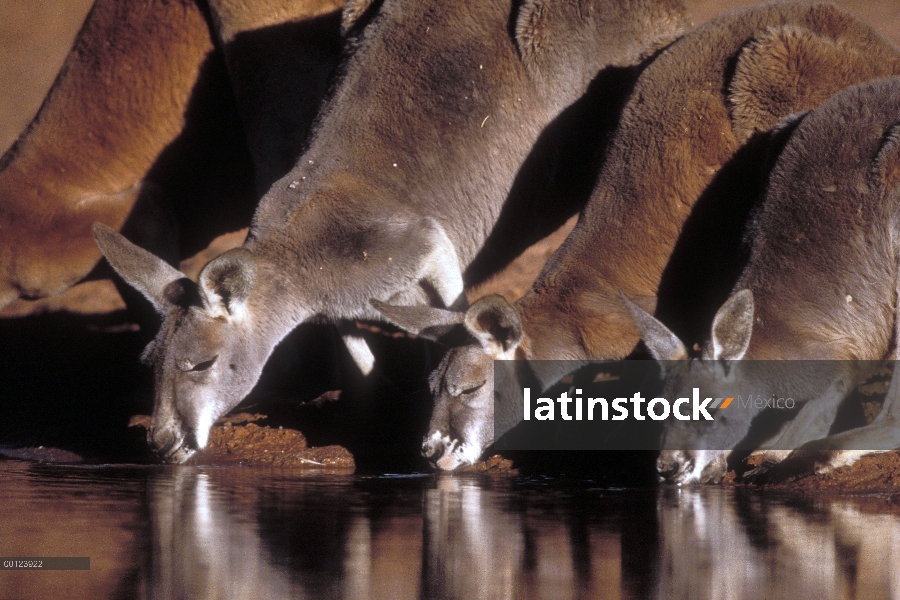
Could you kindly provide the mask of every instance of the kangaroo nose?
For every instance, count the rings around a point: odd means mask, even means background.
[[[152,450],[159,456],[167,456],[178,440],[171,429],[167,428],[160,430],[150,427],[147,435],[148,443]]]
[[[440,457],[438,455],[443,453],[443,447],[437,437],[439,436],[432,435],[428,436],[423,440],[422,451],[422,455],[426,458],[433,461]]]

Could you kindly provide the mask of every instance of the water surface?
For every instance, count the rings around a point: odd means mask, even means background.
[[[582,598],[890,598],[900,596],[900,519],[893,496],[826,497],[719,488],[630,490],[601,488],[586,480],[474,475],[310,476],[287,470],[189,467],[55,466],[2,460],[0,470],[0,556],[90,556],[91,571],[0,571],[0,599],[48,598]]]

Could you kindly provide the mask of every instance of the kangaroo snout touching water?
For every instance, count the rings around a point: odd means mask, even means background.
[[[523,385],[546,388],[576,366],[560,362],[626,358],[641,340],[619,290],[652,311],[668,262],[687,218],[701,195],[707,205],[731,205],[740,214],[743,196],[754,197],[753,183],[764,163],[761,140],[785,116],[815,107],[849,84],[900,73],[900,55],[892,45],[847,13],[825,4],[764,4],[718,16],[671,45],[642,72],[626,107],[591,197],[574,230],[547,263],[529,291],[513,305],[497,295],[480,299],[464,313],[375,304],[392,322],[421,335],[437,338],[458,326],[469,340],[450,349],[430,380],[436,407],[422,451],[440,468],[451,469],[474,462],[503,431],[494,431],[494,405],[520,406]],[[530,364],[534,381],[494,383],[494,359],[560,360]]]
[[[900,383],[893,381],[881,413],[871,425],[826,438],[840,403],[868,374],[864,362],[887,358],[896,350],[900,252],[897,241],[900,203],[900,78],[879,80],[846,89],[815,110],[795,119],[788,140],[772,169],[763,200],[749,226],[750,259],[731,296],[717,314],[701,360],[687,361],[670,371],[666,384],[673,397],[699,385],[712,395],[727,373],[729,389],[774,389],[805,404],[778,438],[778,448],[801,448],[789,457],[810,471],[825,471],[851,462],[870,451],[900,447],[900,430],[897,420]],[[664,452],[658,467],[669,480],[680,483],[719,481],[726,472],[726,456],[746,436],[757,411],[742,411],[727,421],[718,418],[705,429],[677,421],[665,425],[666,447],[707,447],[707,451]],[[660,323],[634,306],[636,320],[649,349],[661,360],[686,357],[683,345]],[[788,361],[795,359],[838,361],[793,368],[789,363],[766,363],[766,368],[753,368],[753,361]],[[784,451],[769,451],[758,474],[789,454]]]
[[[251,389],[275,345],[297,325],[313,318],[344,324],[356,319],[382,319],[368,301],[463,307],[464,273],[484,245],[545,127],[585,93],[598,72],[608,67],[632,68],[680,34],[687,24],[683,6],[675,0],[526,2],[520,6],[497,0],[436,5],[415,0],[387,0],[375,4],[361,0],[345,8],[343,27],[350,38],[334,89],[320,113],[307,150],[293,170],[270,189],[259,204],[245,246],[214,259],[203,270],[197,284],[105,227],[94,227],[102,252],[124,279],[144,293],[165,316],[159,335],[144,355],[154,366],[157,387],[150,442],[164,460],[180,463],[205,444],[213,421],[239,403]],[[373,358],[362,338],[346,335],[349,350],[365,372],[372,368]],[[544,189],[519,189],[520,201],[534,208]],[[532,218],[519,221],[523,231],[547,226]],[[545,155],[536,171],[552,172],[553,160]]]

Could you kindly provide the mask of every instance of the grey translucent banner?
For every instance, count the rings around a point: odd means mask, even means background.
[[[90,557],[0,557],[0,570],[90,570]]]
[[[496,450],[698,450],[763,449],[792,450],[799,447],[851,450],[888,450],[900,448],[900,402],[900,385],[890,388],[894,361],[681,361],[664,363],[649,361],[496,361],[494,365],[494,429]]]

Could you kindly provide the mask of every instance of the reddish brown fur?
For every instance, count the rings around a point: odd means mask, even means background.
[[[173,261],[178,253],[173,216],[177,218],[183,251],[193,252],[205,245],[213,235],[248,224],[255,196],[247,146],[239,127],[244,120],[256,168],[257,185],[262,188],[293,166],[339,53],[337,0],[287,3],[277,0],[250,3],[236,0],[212,2],[216,24],[224,32],[228,74],[212,36],[208,16],[195,0],[132,2],[97,0],[38,115],[0,163],[0,308],[17,297],[34,298],[59,293],[87,275],[101,257],[89,229],[96,220],[120,229],[129,221],[132,237]],[[261,78],[269,90],[264,97],[251,85]],[[236,108],[227,74],[234,82],[240,104]],[[269,43],[271,54],[259,51]]]
[[[661,276],[689,210],[714,175],[753,132],[770,130],[783,116],[813,108],[846,85],[900,72],[900,54],[867,27],[829,5],[767,5],[718,17],[670,48],[646,71],[637,85],[632,103],[627,107],[597,190],[575,229],[516,307],[521,316],[528,358],[625,358],[640,340],[629,314],[617,293],[620,289],[633,298],[654,298]],[[747,40],[753,40],[738,61],[731,103],[726,104],[728,58],[742,48]],[[782,81],[772,75],[798,65],[801,69]],[[644,120],[649,113],[655,115],[653,129]],[[766,27],[788,25],[776,33]],[[791,41],[792,55],[781,52]],[[732,105],[733,121],[725,109]]]
[[[897,345],[898,254],[896,229],[900,195],[891,176],[899,161],[900,79],[881,79],[845,89],[814,111],[786,123],[777,137],[786,139],[768,176],[766,189],[746,233],[750,246],[749,260],[730,297],[716,315],[709,342],[703,347],[703,361],[689,368],[671,367],[667,376],[665,397],[677,397],[693,387],[715,395],[726,389],[777,389],[779,394],[805,403],[786,427],[768,442],[771,446],[749,475],[758,477],[785,458],[791,448],[802,449],[775,471],[790,476],[851,463],[866,452],[900,446],[897,423],[898,378],[894,378],[881,413],[872,425],[828,437],[840,405],[850,391],[867,378]],[[663,434],[664,451],[657,462],[660,475],[681,483],[718,481],[725,475],[730,448],[759,446],[750,433],[760,407],[706,423],[668,422]],[[681,342],[651,316],[633,309],[654,357],[667,361]],[[728,369],[721,367],[723,361],[738,361]]]
[[[4,242],[0,252],[0,305],[19,296],[36,297],[57,293],[85,276],[102,257],[90,233],[91,224],[98,220],[121,229],[140,191],[139,183],[162,150],[177,137],[184,125],[184,112],[203,61],[213,48],[206,22],[194,2],[130,4],[102,0],[94,6],[58,78],[34,121],[2,160],[4,169],[0,176],[0,230]],[[178,61],[160,61],[160,56],[178,57]]]

